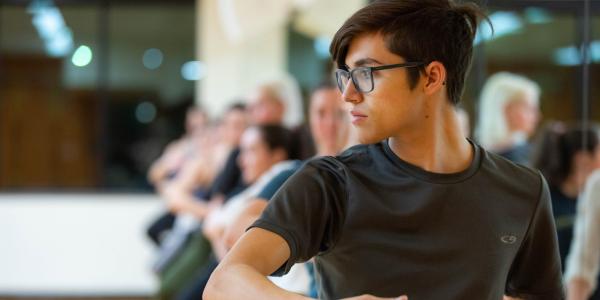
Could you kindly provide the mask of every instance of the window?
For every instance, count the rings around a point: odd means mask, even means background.
[[[0,5],[0,152],[0,190],[15,189],[70,189],[149,190],[144,174],[152,161],[158,156],[166,143],[182,134],[185,110],[192,102],[194,87],[195,1],[157,1],[145,2],[123,1],[103,1],[69,2],[33,1],[26,5],[22,2]]]

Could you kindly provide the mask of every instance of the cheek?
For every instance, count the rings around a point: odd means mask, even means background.
[[[383,129],[387,128],[390,129],[396,129],[404,124],[414,122],[415,118],[423,114],[424,113],[419,106],[409,103],[409,98],[398,95],[388,95],[373,102],[373,110],[377,119],[377,127]]]
[[[254,165],[255,172],[263,172],[268,164],[269,166],[269,161],[270,157],[268,154],[264,153],[260,153],[259,155],[258,153],[254,161]]]
[[[535,119],[536,116],[534,111],[529,109],[525,109],[522,114],[522,118],[524,118],[524,120],[530,123],[531,123],[536,120]]]
[[[314,138],[319,138],[320,136],[321,123],[317,116],[316,118],[314,118],[310,124],[311,128],[311,134],[312,134]]]
[[[242,161],[242,165],[244,170],[250,170],[254,169],[255,161],[256,161],[255,156],[256,155],[251,154],[247,154]]]
[[[331,115],[329,115],[323,120],[322,124],[324,131],[325,134],[330,137],[335,134],[337,126],[335,116]]]

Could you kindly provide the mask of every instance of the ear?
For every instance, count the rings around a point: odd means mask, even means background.
[[[434,61],[427,65],[425,69],[425,73],[424,92],[428,95],[432,95],[445,88],[446,82],[446,70],[443,64],[437,61]]]

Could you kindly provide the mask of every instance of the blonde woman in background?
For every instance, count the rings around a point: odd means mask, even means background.
[[[540,119],[539,101],[540,93],[539,85],[526,77],[506,72],[502,72],[491,75],[484,86],[481,94],[478,124],[476,132],[476,137],[479,143],[485,148],[515,162],[523,164],[529,164],[529,158],[530,146],[528,141],[534,132]]]

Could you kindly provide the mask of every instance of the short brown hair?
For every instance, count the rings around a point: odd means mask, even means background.
[[[336,33],[330,47],[330,51],[334,60],[340,68],[345,67],[345,61],[349,45],[356,36],[366,33],[381,33],[389,51],[404,58],[408,61],[419,61],[428,64],[434,61],[439,61],[445,66],[447,73],[446,83],[449,100],[454,104],[458,103],[463,91],[466,74],[469,69],[472,55],[473,43],[479,21],[484,15],[474,3],[457,4],[450,0],[381,0],[374,2],[358,11],[348,19]],[[424,70],[424,66],[420,68],[408,68],[409,82],[411,89],[415,87],[419,80],[420,72]]]

